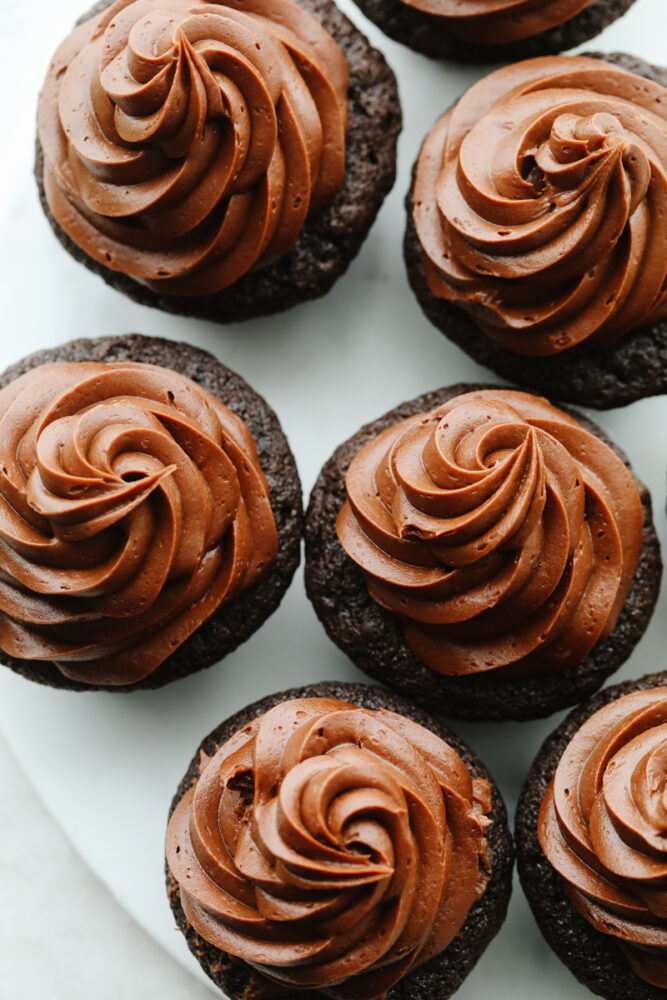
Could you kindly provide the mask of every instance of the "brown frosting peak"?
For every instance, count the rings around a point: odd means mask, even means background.
[[[399,617],[407,644],[429,668],[446,675],[473,674],[497,669],[511,674],[564,671],[578,664],[599,640],[610,634],[624,603],[637,568],[642,539],[643,511],[632,473],[608,446],[574,419],[540,398],[512,390],[488,389],[457,396],[430,413],[419,413],[390,427],[367,444],[352,461],[346,477],[347,499],[336,521],[338,537],[345,551],[363,570],[371,598]]]
[[[539,818],[539,841],[548,859],[562,877],[564,888],[573,905],[599,932],[615,936],[637,975],[650,983],[667,990],[667,687],[627,694],[602,708],[584,723],[565,750],[543,800]]]
[[[45,159],[44,182],[50,210],[61,227],[89,256],[105,266],[129,275],[161,293],[194,296],[210,294],[230,285],[248,271],[266,266],[292,246],[308,216],[331,202],[341,186],[344,173],[348,75],[344,55],[328,32],[304,10],[288,0],[119,0],[77,28],[57,50],[46,77],[39,104],[39,136]]]
[[[151,673],[223,603],[247,588],[271,566],[277,556],[277,534],[266,483],[250,433],[240,419],[206,390],[178,373],[148,364],[55,363],[34,368],[0,391],[0,648],[15,658],[53,661],[66,677],[86,683],[120,685],[134,683]]]
[[[591,345],[609,344],[630,331],[667,316],[667,231],[659,220],[667,193],[667,88],[597,59],[559,56],[529,60],[503,68],[476,83],[428,134],[418,161],[414,193],[414,220],[424,255],[425,272],[432,295],[452,301],[471,313],[478,326],[504,348],[523,355],[550,355],[586,342]]]
[[[201,776],[182,798],[170,819],[166,843],[167,858],[189,924],[210,944],[250,964],[262,975],[289,990],[315,988],[338,1000],[370,1000],[383,994],[411,969],[443,950],[460,930],[473,903],[483,894],[489,877],[479,864],[486,859],[486,832],[492,792],[486,780],[471,777],[459,755],[437,736],[408,719],[388,711],[370,711],[335,699],[301,699],[285,702],[253,721],[201,764]]]
[[[418,10],[441,19],[451,33],[464,40],[479,45],[499,45],[527,38],[564,23],[588,6],[593,0],[401,0],[405,4]]]

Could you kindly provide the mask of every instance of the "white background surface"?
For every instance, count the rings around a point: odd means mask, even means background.
[[[210,994],[137,928],[102,883],[159,943],[196,976],[200,970],[173,925],[162,884],[162,843],[168,802],[201,736],[237,708],[278,688],[330,678],[362,678],[326,637],[306,599],[300,570],[281,608],[249,642],[219,666],[156,692],[131,694],[73,694],[44,689],[0,670],[0,799],[0,1000],[140,1000],[144,997],[199,999]],[[422,315],[408,287],[402,260],[403,202],[412,162],[425,132],[440,112],[485,69],[434,63],[387,40],[346,0],[341,5],[385,53],[398,75],[405,118],[397,183],[360,255],[327,298],[274,318],[228,328],[166,315],[134,305],[70,259],[55,242],[39,209],[31,175],[34,112],[38,87],[53,49],[81,11],[81,0],[39,0],[11,4],[4,0],[1,69],[0,135],[13,137],[0,162],[2,184],[0,269],[4,324],[0,345],[0,368],[28,352],[78,336],[135,331],[189,341],[210,350],[246,377],[276,408],[297,457],[306,497],[322,463],[339,442],[392,405],[440,385],[489,376],[437,333]],[[541,940],[518,886],[507,923],[457,995],[462,1000],[482,1000],[492,986],[494,995],[555,1000],[587,996]],[[628,452],[653,493],[657,526],[664,541],[667,401],[653,399],[596,418]],[[452,724],[491,766],[511,810],[531,759],[559,716],[545,722],[496,725]],[[667,7],[664,0],[638,0],[627,15],[586,47],[601,50],[624,50],[667,64]],[[616,680],[663,668],[667,631],[664,595],[648,632]],[[54,821],[64,830],[80,858],[71,849]]]

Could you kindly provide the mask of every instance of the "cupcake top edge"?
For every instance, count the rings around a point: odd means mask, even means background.
[[[443,950],[459,932],[473,904],[484,894],[490,871],[486,837],[491,809],[491,788],[486,780],[471,775],[459,755],[441,738],[406,717],[384,710],[369,710],[333,698],[299,698],[282,703],[253,720],[201,763],[200,776],[174,809],[167,832],[166,847],[169,872],[178,885],[186,920],[209,944],[246,962],[271,983],[290,989],[320,989],[328,996],[371,1000],[382,995],[409,972]]]

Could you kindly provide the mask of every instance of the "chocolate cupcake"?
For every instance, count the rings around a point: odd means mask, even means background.
[[[137,302],[174,312],[226,323],[272,313],[326,293],[357,253],[395,177],[396,151],[401,115],[395,79],[386,62],[330,0],[173,0],[166,7],[155,0],[117,0],[95,6],[56,51],[40,95],[35,172],[42,206],[60,243],[78,260]]]
[[[534,2],[523,0],[355,0],[365,14],[389,36],[417,51],[429,56],[467,62],[511,61],[528,57],[559,53],[590,40],[629,9],[636,0],[538,0]]]
[[[408,220],[404,248],[410,283],[428,319],[471,357],[514,382],[560,399],[605,409],[667,391],[667,228],[662,211],[667,183],[667,71],[622,54],[603,57],[553,57],[526,61],[498,70],[475,84],[428,134],[414,169],[413,184],[407,200]]]
[[[380,688],[326,682],[265,698],[223,723],[202,742],[172,802],[166,845],[168,897],[177,922],[204,971],[233,1000],[248,996],[409,1000],[446,1000],[458,988],[503,922],[511,889],[512,845],[501,795],[476,755],[441,723]]]
[[[526,780],[517,811],[516,828],[519,871],[523,888],[545,939],[576,977],[596,994],[611,1000],[662,1000],[667,989],[667,915],[665,909],[667,863],[667,672],[608,688],[571,714],[544,743]]]
[[[457,385],[424,395],[383,415],[340,446],[323,468],[312,493],[306,519],[306,590],[331,639],[365,672],[426,707],[473,720],[534,719],[575,703],[595,691],[628,657],[649,622],[659,590],[661,563],[648,490],[635,479],[623,453],[591,421],[555,408],[544,399],[511,389]]]
[[[242,378],[200,349],[155,338],[132,335],[79,340],[31,355],[0,375],[0,418],[2,450],[0,469],[0,655],[3,663],[32,681],[74,690],[154,688],[214,664],[248,638],[278,606],[299,562],[302,524],[301,490],[296,465],[275,413]]]

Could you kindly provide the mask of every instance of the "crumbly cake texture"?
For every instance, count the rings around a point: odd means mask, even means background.
[[[404,255],[410,284],[426,317],[446,336],[476,361],[512,382],[552,398],[600,409],[622,406],[642,398],[667,393],[667,320],[627,334],[614,344],[597,348],[581,345],[549,357],[525,357],[506,350],[479,329],[467,312],[455,304],[431,294],[424,271],[422,251],[413,220],[413,196],[416,167],[415,162],[410,189],[406,198],[407,221],[404,242]],[[667,87],[667,68],[651,65],[635,57],[622,53],[605,54],[596,52],[583,54],[609,62]]]
[[[336,535],[336,517],[346,498],[345,477],[351,461],[366,443],[388,427],[416,413],[432,410],[458,395],[491,386],[471,384],[459,384],[431,392],[399,406],[363,428],[338,447],[322,469],[311,495],[306,517],[306,590],[329,637],[368,675],[431,710],[471,720],[489,721],[530,719],[545,716],[572,705],[591,695],[626,660],[648,625],[658,595],[662,570],[660,548],[653,524],[651,498],[645,486],[637,482],[644,513],[642,547],[637,575],[615,628],[578,666],[563,674],[513,678],[489,675],[446,677],[426,667],[407,646],[398,618],[370,598],[362,571],[344,552]],[[626,456],[596,425],[578,413],[572,413],[586,429],[594,433],[630,467]]]
[[[172,801],[170,815],[184,794],[199,777],[200,751],[210,756],[237,731],[253,719],[284,701],[296,698],[336,698],[369,709],[386,709],[401,714],[432,731],[452,746],[463,760],[472,775],[489,781],[493,794],[492,822],[487,835],[492,869],[491,877],[484,895],[474,904],[460,933],[443,952],[409,974],[389,991],[387,1000],[446,1000],[458,989],[504,921],[510,896],[513,865],[513,846],[504,804],[499,791],[485,767],[469,747],[443,724],[412,704],[379,687],[335,682],[325,682],[272,695],[254,703],[221,724],[202,741]],[[251,989],[254,976],[251,967],[210,945],[187,923],[181,904],[178,888],[167,867],[166,883],[169,902],[180,930],[184,933],[188,946],[208,976],[233,1000],[242,1000],[253,995]],[[319,990],[289,991],[261,992],[265,1000],[274,995],[286,1000],[322,1000],[324,994]]]
[[[396,173],[396,146],[402,123],[401,108],[395,76],[382,55],[341,12],[331,0],[298,0],[299,4],[321,23],[335,39],[347,59],[350,76],[345,174],[342,188],[332,205],[308,219],[292,248],[267,268],[247,274],[231,286],[215,294],[196,298],[166,295],[153,291],[125,274],[107,268],[92,259],[63,231],[50,212],[44,189],[42,148],[37,138],[34,171],[42,208],[58,240],[75,259],[100,276],[110,285],[139,303],[169,312],[225,323],[235,322],[283,311],[303,301],[324,295],[345,271],[358,252],[386,196],[393,186]],[[111,5],[103,0],[79,19],[80,24]]]
[[[544,742],[525,781],[517,809],[515,831],[519,875],[523,889],[542,934],[557,955],[576,977],[595,994],[611,1000],[664,1000],[665,991],[648,983],[635,974],[612,936],[600,933],[576,911],[564,892],[561,877],[544,855],[538,841],[537,820],[543,796],[566,747],[582,724],[595,712],[613,700],[633,692],[667,684],[667,671],[609,687],[572,712],[565,720]]]
[[[134,334],[121,336],[74,340],[59,347],[37,352],[16,363],[0,375],[0,389],[33,367],[52,362],[143,362],[175,370],[201,385],[219,399],[243,420],[254,438],[261,466],[269,484],[270,501],[278,532],[278,556],[273,568],[254,585],[220,608],[208,619],[153,672],[141,681],[130,685],[108,687],[85,684],[67,679],[51,661],[18,660],[0,651],[0,662],[28,679],[54,687],[80,691],[89,690],[126,691],[155,688],[213,665],[249,638],[278,607],[299,563],[303,521],[302,491],[295,461],[276,415],[264,399],[239,376],[207,352],[186,344]]]
[[[532,57],[560,53],[590,40],[631,8],[636,0],[594,0],[578,14],[561,24],[525,39],[494,46],[472,44],[458,38],[449,31],[439,18],[410,7],[401,0],[355,0],[362,11],[390,37],[425,55],[440,59],[450,59],[462,62],[510,62]]]

